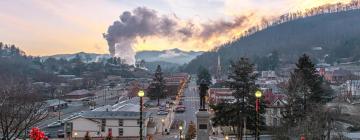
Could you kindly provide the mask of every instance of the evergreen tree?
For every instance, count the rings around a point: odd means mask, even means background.
[[[158,105],[160,105],[160,98],[164,98],[166,97],[166,93],[164,91],[165,87],[165,83],[162,73],[161,67],[162,66],[158,65],[156,70],[154,76],[153,80],[149,87],[149,93],[148,95],[150,99],[157,99]]]
[[[213,119],[214,125],[226,126],[230,126],[236,128],[236,134],[238,139],[242,139],[243,135],[242,133],[244,128],[244,122],[246,122],[247,129],[253,130],[254,133],[256,129],[256,121],[257,121],[256,117],[255,104],[256,100],[255,93],[259,88],[255,85],[255,81],[258,75],[254,73],[254,65],[250,63],[247,58],[242,58],[235,63],[231,62],[231,71],[228,77],[229,79],[227,82],[228,87],[233,90],[233,95],[235,98],[235,103],[221,103],[217,105],[211,105],[215,112]],[[264,114],[265,110],[264,111],[265,106],[262,99],[260,99],[260,114]],[[264,124],[263,120],[261,115],[260,116],[260,124]]]
[[[325,89],[330,87],[316,72],[314,65],[306,54],[303,54],[299,59],[294,70],[291,74],[287,87],[287,97],[286,111],[282,112],[282,115],[284,119],[284,127],[293,128],[305,128],[300,130],[296,130],[297,132],[301,132],[307,135],[310,134],[316,135],[317,132],[311,130],[320,130],[318,129],[311,129],[316,126],[310,124],[316,122],[320,124],[319,117],[325,117],[326,113],[322,112],[322,107],[326,102],[330,100],[331,94],[333,93],[331,89]],[[321,124],[325,126],[327,124]]]
[[[208,70],[209,69],[207,69],[203,67],[199,67],[197,75],[197,85],[199,85],[201,80],[203,79],[209,84],[211,84],[211,80],[212,80],[211,76]]]
[[[259,88],[255,85],[255,81],[258,75],[254,71],[254,65],[250,63],[249,59],[245,58],[240,58],[240,60],[234,63],[231,63],[231,71],[228,77],[229,79],[227,82],[229,86],[233,91],[233,95],[235,98],[235,102],[236,118],[235,123],[237,128],[237,132],[236,132],[238,139],[242,139],[242,135],[244,124],[243,122],[246,120],[247,128],[255,132],[256,128],[255,124],[257,119],[256,120],[255,104],[256,100],[255,93]],[[260,112],[262,115],[264,112],[264,104],[262,101],[261,105],[262,106]],[[262,120],[264,119],[259,119]]]

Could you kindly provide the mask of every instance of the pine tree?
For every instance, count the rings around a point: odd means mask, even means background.
[[[211,84],[211,76],[209,71],[207,71],[209,70],[203,67],[199,67],[197,75],[197,79],[198,78],[196,82],[197,82],[197,85],[199,85],[201,80],[203,79],[209,84]]]
[[[282,114],[284,121],[283,127],[287,127],[287,130],[293,130],[299,133],[303,133],[308,136],[309,134],[313,137],[317,137],[318,130],[321,130],[317,127],[320,125],[325,127],[327,125],[318,118],[322,117],[326,118],[327,113],[324,113],[322,107],[330,98],[332,93],[332,89],[325,89],[330,87],[324,82],[322,77],[317,74],[314,65],[306,54],[303,54],[299,59],[294,70],[291,74],[290,78],[287,85],[287,99],[286,110]],[[315,121],[319,125],[314,125]],[[298,129],[302,127],[304,129]]]
[[[157,99],[158,105],[160,105],[160,99],[166,97],[166,93],[164,92],[165,86],[165,82],[162,73],[161,67],[162,66],[158,65],[156,70],[154,76],[153,80],[150,86],[149,87],[149,93],[148,95],[150,99]]]
[[[227,82],[229,86],[233,91],[233,95],[235,98],[235,102],[236,118],[235,122],[237,129],[237,135],[238,139],[242,139],[242,135],[244,124],[245,119],[247,128],[255,132],[256,117],[255,106],[256,98],[254,94],[259,88],[255,85],[255,81],[258,75],[254,73],[254,65],[250,63],[249,59],[245,58],[240,58],[240,60],[234,63],[231,63],[231,72],[228,77],[229,79]],[[264,112],[264,107],[261,107],[260,113],[263,114]],[[260,106],[264,106],[263,101]],[[264,100],[259,100],[262,101]]]
[[[248,129],[253,130],[254,133],[256,129],[256,121],[257,121],[256,117],[255,104],[256,100],[255,93],[259,88],[255,85],[255,81],[258,75],[254,73],[254,65],[250,63],[247,58],[241,58],[240,60],[234,63],[231,63],[231,71],[228,77],[229,79],[227,82],[228,87],[233,90],[233,95],[235,98],[235,103],[221,103],[217,105],[211,105],[215,112],[213,119],[212,119],[215,125],[236,127],[236,133],[238,139],[242,139],[243,135],[242,133],[244,128],[244,123],[246,120],[246,125]],[[260,99],[260,112],[258,113],[263,114],[265,110],[264,103],[262,99]],[[260,124],[264,124],[261,114],[260,117]]]

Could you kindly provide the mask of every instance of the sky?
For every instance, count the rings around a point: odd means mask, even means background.
[[[162,50],[176,48],[184,50],[206,51],[213,49],[239,35],[246,29],[257,24],[264,18],[270,19],[285,13],[306,9],[330,3],[332,4],[340,2],[345,3],[351,0],[0,0],[0,41],[9,44],[14,44],[30,55],[47,55],[73,53],[80,52],[105,53],[109,53],[109,43],[113,47],[117,44],[125,47],[129,47],[135,51],[146,50]],[[153,18],[148,19],[144,24],[137,20],[149,17],[147,14],[151,14]],[[127,33],[123,31],[133,32],[133,34]],[[113,26],[110,31],[110,26]]]

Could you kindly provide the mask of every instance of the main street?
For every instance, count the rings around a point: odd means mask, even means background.
[[[83,111],[90,111],[90,110],[89,106],[84,106],[82,101],[75,101],[68,103],[68,107],[60,111],[60,119],[63,120],[72,116],[80,113]],[[37,126],[43,130],[44,130],[49,133],[52,138],[57,137],[55,133],[59,130],[63,130],[63,126],[60,126],[48,127],[48,125],[56,123],[58,120],[59,119],[58,112],[52,112],[50,116],[46,119],[39,123]],[[104,96],[105,91],[104,90],[100,90],[95,93],[95,95],[96,95],[93,101],[97,102],[96,103],[96,107],[98,107],[106,105],[111,105],[115,104],[118,100],[119,96],[115,95],[111,96],[110,95]],[[106,96],[106,100],[105,98]]]
[[[185,135],[189,126],[190,122],[192,122],[196,124],[196,118],[195,114],[199,107],[199,96],[197,92],[197,88],[196,83],[194,80],[191,80],[188,84],[184,91],[183,97],[183,104],[186,108],[186,111],[182,113],[175,113],[174,122],[177,120],[180,121],[184,121],[185,126],[183,130],[184,137]],[[174,128],[176,129],[171,129],[170,135],[156,136],[155,138],[158,140],[178,140],[179,138],[179,132],[178,128]]]
[[[197,92],[197,86],[195,81],[193,80],[191,80],[184,92],[183,103],[186,108],[186,111],[183,113],[176,113],[175,118],[175,120],[183,120],[185,123],[185,128],[182,130],[185,132],[184,135],[186,133],[190,122],[192,122],[196,124],[196,117],[195,113],[198,111],[199,107],[199,95]]]

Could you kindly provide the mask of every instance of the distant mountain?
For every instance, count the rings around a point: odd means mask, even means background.
[[[173,72],[177,71],[179,66],[182,66],[179,64],[173,63],[162,61],[155,61],[153,62],[146,62],[145,65],[146,68],[151,71],[155,71],[157,67],[157,65],[160,65],[162,69],[162,71],[167,72]]]
[[[137,52],[135,56],[136,60],[143,60],[146,62],[152,62],[164,64],[167,62],[166,64],[174,63],[172,65],[174,67],[176,63],[176,66],[184,64],[189,62],[197,56],[202,54],[204,52],[187,51],[183,51],[179,49],[170,49],[172,50],[154,51],[143,51]],[[76,55],[80,56],[83,62],[97,62],[112,57],[108,54],[100,54],[92,53],[78,52],[80,53],[68,54],[60,54],[48,56],[43,56],[42,59],[46,59],[50,57],[52,57],[58,59],[64,59],[68,60],[72,59],[76,57]]]
[[[105,60],[111,57],[110,56],[109,54],[100,54],[92,53],[78,52],[80,53],[68,54],[60,54],[48,56],[43,56],[42,59],[46,59],[50,57],[57,59],[61,59],[70,60],[74,58],[78,55],[81,59],[84,62],[88,62],[86,63],[93,62],[97,62]]]
[[[233,60],[243,56],[252,58],[268,56],[272,51],[278,51],[281,61],[294,62],[300,54],[305,53],[309,54],[313,59],[315,61],[324,61],[331,64],[340,62],[344,60],[349,61],[358,61],[360,57],[360,9],[351,10],[332,13],[325,13],[313,16],[301,18],[278,24],[259,31],[247,36],[239,38],[223,45],[216,51],[206,52],[192,60],[189,64],[184,67],[185,71],[195,73],[199,66],[206,66],[207,68],[214,69],[216,68],[217,57],[220,56],[222,65],[227,65],[230,60]]]
[[[147,62],[159,62],[159,61],[172,63],[179,64],[184,64],[189,62],[193,59],[202,54],[204,52],[187,51],[183,51],[179,49],[169,49],[171,50],[155,51],[143,51],[137,52],[136,56],[136,60],[142,60],[142,59]]]

